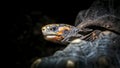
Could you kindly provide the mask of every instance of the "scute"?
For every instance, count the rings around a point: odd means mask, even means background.
[[[111,3],[114,1],[110,0],[100,0],[102,1],[99,0],[95,2],[94,2],[92,6],[91,4],[91,7],[87,10],[80,11],[77,16],[75,22],[75,26],[81,29],[83,29],[94,26],[101,27],[102,27],[108,30],[114,31],[120,33],[120,16],[117,15],[120,15],[120,11],[119,8],[114,9],[112,5],[111,7]]]
[[[119,9],[117,9],[116,8],[115,12],[113,6],[109,5],[115,0],[96,0],[91,7],[87,10],[80,11],[80,14],[79,12],[77,18],[76,16],[75,26],[80,29],[93,29],[93,31],[89,33],[88,37],[87,38],[91,40],[91,38],[95,37],[95,40],[91,41],[84,39],[80,39],[82,38],[78,37],[68,44],[66,48],[62,50],[56,51],[54,55],[47,57],[43,58],[41,62],[41,63],[37,64],[40,66],[34,68],[64,68],[69,67],[74,68],[120,68],[120,15]],[[86,34],[83,35],[86,36]],[[118,4],[120,4],[119,2]],[[97,35],[97,39],[96,37]],[[116,11],[117,10],[117,12]]]

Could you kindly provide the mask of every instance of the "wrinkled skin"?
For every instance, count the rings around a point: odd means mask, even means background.
[[[71,38],[75,39],[75,38],[83,36],[82,35],[77,33],[80,31],[81,31],[81,30],[77,28],[74,26],[73,26],[66,24],[49,24],[44,26],[43,25],[42,29],[41,29],[45,39],[52,42],[56,43],[67,44],[71,42],[70,40],[73,40]]]
[[[120,68],[120,44],[119,46],[120,40],[120,36],[112,32],[108,31],[104,31],[100,33],[98,37],[100,38],[98,39],[97,39],[93,42],[89,42],[82,40],[79,39],[79,38],[71,42],[64,50],[60,51],[58,51],[52,56],[44,58],[41,58],[41,60],[39,63],[38,61],[38,65],[36,64],[35,63],[33,68],[47,68],[45,67],[50,68],[69,68],[68,64],[69,65],[70,64],[71,68],[73,67],[74,68],[80,68],[80,67],[84,68],[88,67],[86,68]],[[72,63],[68,63],[68,61],[71,61]]]
[[[83,32],[79,32],[71,34],[71,30],[69,36],[67,39],[70,39],[71,41],[69,43],[66,47],[66,48],[60,51],[56,51],[52,56],[41,58],[37,60],[33,63],[31,67],[34,68],[120,68],[120,18],[115,15],[110,13],[106,11],[102,12],[102,11],[106,9],[100,9],[99,6],[93,8],[93,7],[86,11],[81,11],[78,15],[75,22],[76,25],[75,26],[74,25],[75,29],[83,30]],[[57,41],[61,41],[68,36],[65,35],[64,37],[64,32],[62,32],[62,34],[58,36],[62,36],[63,36],[62,39],[57,40]],[[73,37],[75,38],[71,40],[71,39],[71,36],[75,36],[78,35],[77,37]],[[60,43],[66,42],[68,42],[65,40],[62,42]],[[81,40],[81,36],[85,38],[83,38]],[[55,37],[59,35],[55,35],[54,37]],[[53,38],[53,36],[51,37],[48,38]],[[92,31],[90,30],[91,28],[92,30]],[[46,39],[49,40],[51,39]],[[103,1],[105,0],[101,0]],[[64,31],[64,29],[62,30]],[[84,32],[85,30],[85,34]],[[54,42],[56,42],[55,40]],[[72,28],[73,30],[73,27]],[[44,33],[43,34],[44,36]]]
[[[90,34],[91,31],[92,33],[92,30],[81,30],[81,29],[71,25],[65,24],[50,24],[43,26],[42,29],[41,28],[44,38],[45,39],[52,42],[57,43],[63,44],[67,45],[68,44],[73,40],[77,38],[83,39],[88,37]],[[84,34],[87,33],[87,35],[83,35],[84,32]]]

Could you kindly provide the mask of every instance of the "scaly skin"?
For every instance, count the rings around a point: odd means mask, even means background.
[[[88,36],[92,34],[89,34],[89,32],[93,31],[88,29],[82,30],[79,28],[66,24],[49,24],[44,26],[43,25],[42,29],[41,29],[45,39],[52,42],[64,44],[68,44],[69,43],[73,40],[77,38],[84,39],[88,37]],[[86,36],[85,34],[86,32]]]
[[[119,11],[117,14],[117,10],[114,15],[113,12],[110,11],[115,9],[110,8],[109,0],[98,0],[87,10],[83,11],[79,13],[76,19],[76,25],[74,26],[76,27],[65,24],[49,24],[43,27],[42,30],[45,39],[54,42],[65,43],[69,43],[66,48],[60,51],[55,52],[55,54],[51,56],[42,58],[37,60],[33,63],[32,68],[120,68],[120,16]],[[85,29],[92,29],[92,31],[87,30]],[[112,2],[113,4],[113,1]]]
[[[65,44],[70,42],[70,38],[74,39],[74,38],[83,36],[77,33],[81,30],[73,26],[66,24],[49,24],[44,26],[42,28],[42,32],[44,36],[45,39],[49,41],[53,41],[52,42]]]

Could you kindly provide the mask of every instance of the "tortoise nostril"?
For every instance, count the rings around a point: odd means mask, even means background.
[[[46,29],[41,29],[44,31]]]
[[[45,31],[45,28],[42,28],[42,31]]]

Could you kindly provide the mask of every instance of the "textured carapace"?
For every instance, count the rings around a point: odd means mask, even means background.
[[[33,65],[34,68],[120,68],[120,8],[118,7],[120,3],[119,3],[120,1],[114,0],[98,0],[93,3],[93,4],[89,9],[82,11],[81,10],[76,18],[75,25],[75,26],[76,27],[64,24],[49,24],[43,27],[42,30],[43,34],[47,40],[56,42],[62,42],[60,41],[66,42],[66,40],[73,40],[67,46],[65,49],[57,51],[53,56],[46,57],[41,59],[42,60],[38,59],[39,62]],[[117,6],[114,6],[110,3],[112,3]],[[68,29],[66,32],[65,29]],[[112,2],[115,1],[117,2]],[[85,39],[80,39],[83,38]],[[90,29],[90,33],[89,31]]]
[[[74,30],[72,29],[76,27],[66,24],[49,24],[42,27],[42,32],[43,34],[45,39],[49,41],[56,42],[60,43],[71,31],[72,30]]]
[[[118,5],[119,1],[115,0],[96,0],[90,7],[89,9],[80,11],[77,16],[75,22],[75,26],[78,28],[84,29],[86,28],[93,29],[97,30],[96,29],[100,30],[101,29],[108,30],[114,32],[118,34],[120,34],[120,26],[117,25],[120,25],[120,6]]]

